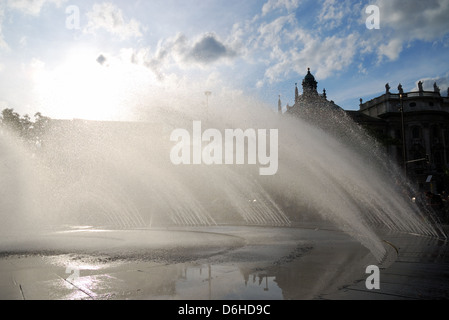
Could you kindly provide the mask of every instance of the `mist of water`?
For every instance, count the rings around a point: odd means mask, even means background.
[[[9,134],[0,135],[0,213],[2,234],[35,231],[78,225],[104,226],[123,228],[228,224],[249,224],[273,226],[288,226],[302,223],[319,227],[324,222],[348,233],[357,239],[380,260],[386,251],[376,231],[378,227],[433,236],[439,235],[428,214],[422,212],[410,201],[409,186],[400,174],[400,169],[389,161],[377,144],[341,112],[317,109],[302,118],[282,116],[258,106],[238,106],[220,110],[199,111],[194,109],[154,110],[146,121],[131,123],[112,123],[77,121],[53,121],[39,148],[29,148]],[[170,139],[170,133],[177,128],[191,130],[193,120],[201,120],[204,128],[224,129],[279,129],[279,172],[274,176],[259,176],[259,166],[245,165],[208,165],[175,166],[170,160],[170,151],[174,144]]]

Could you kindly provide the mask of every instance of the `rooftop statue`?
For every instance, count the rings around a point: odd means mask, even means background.
[[[436,81],[434,84],[434,92],[439,93],[440,93],[440,88],[438,87]]]

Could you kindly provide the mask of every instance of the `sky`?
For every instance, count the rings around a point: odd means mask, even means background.
[[[365,101],[383,94],[387,82],[395,93],[400,82],[406,91],[416,90],[418,81],[424,81],[424,89],[433,90],[434,81],[447,96],[449,77],[449,0],[365,0],[361,1],[337,0],[178,0],[0,0],[0,109],[13,108],[17,113],[33,115],[38,112],[55,119],[125,120],[140,119],[153,108],[200,105],[221,108],[233,103],[245,107],[257,103],[277,110],[279,95],[283,106],[293,105],[295,84],[300,85],[309,67],[318,82],[318,91],[326,89],[328,98],[347,110],[358,110],[360,97]],[[365,11],[369,5],[379,8],[379,15],[374,11]],[[377,22],[379,28],[368,28],[367,23]],[[212,92],[208,98],[204,92]]]

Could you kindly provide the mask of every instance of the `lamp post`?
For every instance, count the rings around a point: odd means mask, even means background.
[[[265,277],[266,281],[266,287],[265,285],[264,291],[269,291],[268,282],[268,275],[267,273]]]
[[[404,114],[403,96],[402,92],[399,96],[400,98],[400,108],[401,116],[402,136],[402,142],[403,156],[403,160],[404,172],[405,178],[407,175],[407,164],[406,145],[406,135],[405,131]]]

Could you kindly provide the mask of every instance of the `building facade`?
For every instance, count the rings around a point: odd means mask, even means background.
[[[280,98],[278,105],[279,113],[287,115],[298,115],[302,117],[331,110],[343,112],[358,124],[363,127],[383,145],[387,154],[403,168],[406,175],[422,190],[437,193],[444,191],[449,191],[449,97],[442,95],[439,87],[435,83],[432,91],[424,91],[422,81],[418,85],[418,91],[405,93],[400,83],[396,92],[392,92],[389,83],[385,87],[385,93],[380,96],[365,102],[360,100],[359,110],[344,110],[333,102],[328,100],[326,90],[321,93],[317,91],[318,83],[309,70],[302,83],[303,91],[300,95],[297,84],[295,90],[295,102],[293,106],[287,105],[286,111],[283,110]],[[323,112],[320,116],[326,115]]]
[[[422,82],[418,82],[418,91],[412,92],[404,92],[400,83],[396,93],[391,92],[389,84],[385,86],[386,90],[384,94],[366,102],[360,101],[360,110],[346,112],[358,123],[374,134],[384,145],[388,154],[401,165],[409,178],[423,190],[440,193],[449,187],[447,176],[449,165],[449,98],[441,95],[440,89],[435,82],[433,91],[424,91]]]

